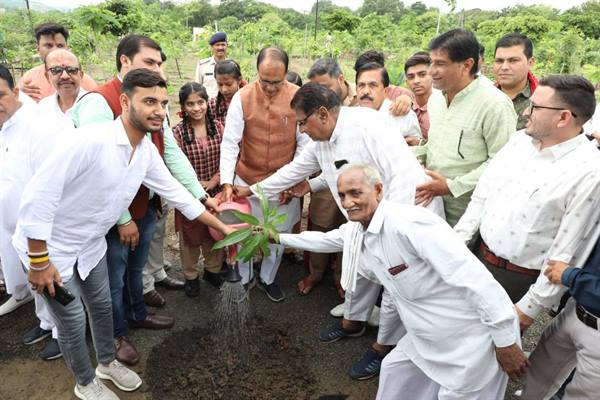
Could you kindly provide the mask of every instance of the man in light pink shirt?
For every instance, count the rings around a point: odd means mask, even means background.
[[[45,23],[35,27],[35,33],[38,53],[42,61],[45,61],[46,56],[52,51],[56,49],[68,49],[67,41],[69,36],[67,28],[54,23]],[[19,83],[20,90],[38,102],[42,99],[55,93],[55,90],[46,77],[46,72],[45,65],[42,64],[27,71],[22,77]],[[81,83],[81,87],[88,91],[95,89],[97,85],[88,75],[84,74]]]
[[[412,109],[417,115],[423,139],[427,140],[430,123],[429,122],[429,114],[427,108],[427,103],[433,91],[432,78],[429,72],[429,68],[431,60],[427,52],[417,52],[405,62],[404,70],[407,84],[415,95],[415,100],[412,104]]]

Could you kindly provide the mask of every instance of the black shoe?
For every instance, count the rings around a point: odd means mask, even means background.
[[[54,360],[59,358],[62,357],[62,353],[59,346],[58,341],[55,339],[51,339],[44,349],[40,354],[40,358],[41,358],[46,361]]]
[[[216,288],[220,288],[223,283],[224,280],[220,273],[215,273],[205,270],[203,276],[203,280],[207,282]]]
[[[199,280],[197,277],[196,279],[190,280],[186,279],[184,288],[185,292],[185,294],[189,297],[195,297],[199,296]]]
[[[285,294],[278,285],[274,282],[270,284],[266,284],[262,279],[259,279],[258,285],[266,294],[269,299],[274,302],[282,302],[285,298]]]
[[[244,288],[247,292],[256,286],[256,278],[253,276],[251,280],[243,285]]]
[[[23,337],[23,343],[26,345],[31,345],[39,342],[52,335],[51,330],[45,330],[38,326],[36,326],[27,332]]]

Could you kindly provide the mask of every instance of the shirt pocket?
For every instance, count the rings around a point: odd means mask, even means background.
[[[526,199],[521,209],[516,213],[514,222],[520,230],[529,233],[533,233],[538,231],[552,222],[550,216],[544,216],[544,211],[549,199],[542,199],[540,193],[540,189],[536,187],[537,188],[530,188],[525,195]]]
[[[386,271],[394,288],[399,296],[409,300],[415,300],[423,295],[423,289],[420,284],[420,273],[416,267],[407,266],[407,268],[400,272],[394,275],[389,271]]]
[[[481,134],[477,130],[467,127],[457,127],[458,138],[456,148],[456,152],[458,157],[462,160],[467,159],[471,159],[473,154],[479,154],[486,149]],[[486,156],[487,159],[487,153]]]

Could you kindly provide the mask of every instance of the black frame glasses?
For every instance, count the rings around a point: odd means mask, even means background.
[[[297,126],[300,127],[304,126],[306,122],[318,109],[317,107],[316,109],[314,109],[309,113],[305,116],[306,117],[300,120],[297,120]]]
[[[70,66],[64,67],[60,66],[56,66],[56,67],[47,68],[47,72],[48,70],[52,75],[57,76],[61,75],[62,73],[66,71],[68,75],[75,75],[79,73],[80,69],[79,67],[74,67]]]
[[[578,116],[569,109],[564,107],[555,107],[543,106],[537,105],[532,102],[531,101],[528,107],[529,113],[530,114],[532,114],[533,110],[536,109],[546,109],[562,111],[570,111],[573,117],[576,118]]]

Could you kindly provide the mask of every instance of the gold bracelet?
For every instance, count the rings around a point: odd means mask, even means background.
[[[40,257],[31,257],[29,258],[29,262],[32,264],[36,264],[45,262],[49,261],[49,257],[47,254],[46,256]]]

